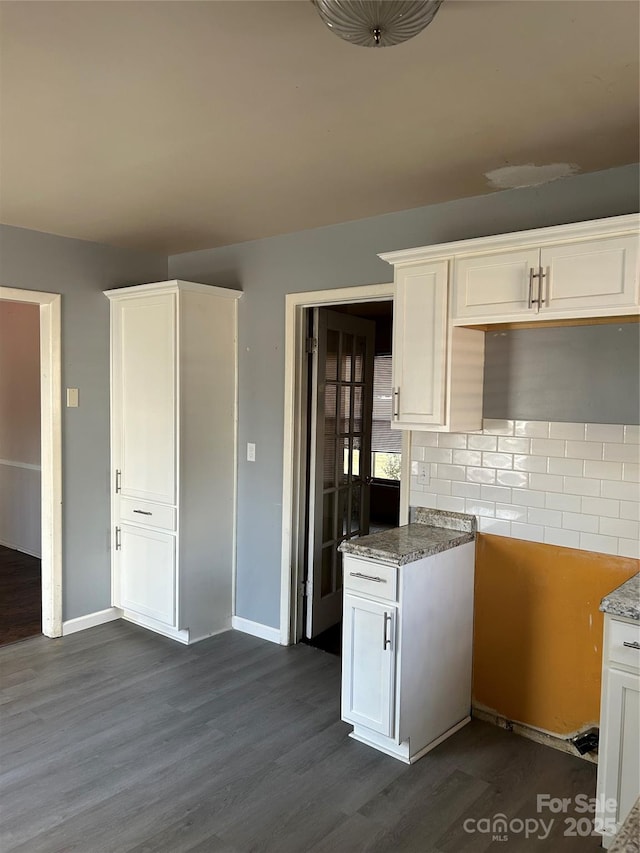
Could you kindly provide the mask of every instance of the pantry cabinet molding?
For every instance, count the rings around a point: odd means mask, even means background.
[[[106,291],[111,309],[112,604],[128,619],[186,644],[231,628],[235,547],[237,380],[237,302],[241,292],[181,281],[170,281]]]

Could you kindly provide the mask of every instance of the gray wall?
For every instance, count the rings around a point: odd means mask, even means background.
[[[102,291],[114,287],[167,279],[167,261],[165,257],[104,246],[6,226],[0,226],[0,285],[9,287],[62,293],[62,386],[79,387],[80,408],[63,410],[63,616],[65,620],[110,607],[109,517],[109,304]]]
[[[286,293],[387,282],[393,277],[390,267],[375,256],[378,252],[634,212],[639,208],[638,166],[631,166],[565,179],[540,187],[503,192],[212,250],[169,257],[169,276],[242,289],[246,295],[240,300],[239,381],[239,438],[237,611],[240,616],[275,627],[279,626],[279,612],[282,506],[282,460],[284,376],[284,306]],[[247,464],[245,448],[248,441],[257,443],[257,462]]]
[[[638,424],[640,420],[640,325],[633,323],[503,331],[486,333],[484,392],[484,416],[490,418],[624,424]]]

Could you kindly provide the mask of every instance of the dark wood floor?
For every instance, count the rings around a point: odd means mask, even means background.
[[[523,833],[511,833],[508,841],[492,841],[490,834],[464,831],[465,822],[502,813],[509,819],[536,816],[536,793],[565,797],[595,793],[595,766],[475,720],[411,768],[348,738],[349,726],[339,721],[340,659],[306,645],[284,648],[232,631],[188,648],[120,621],[56,640],[38,637],[0,649],[2,724],[0,728],[0,849],[5,853],[234,853],[248,851],[282,853],[347,853],[366,850],[372,853],[464,853],[468,851],[587,851],[599,848],[598,837],[563,837],[564,815],[557,816],[548,840],[525,839]]]
[[[41,634],[41,560],[0,545],[0,645]]]

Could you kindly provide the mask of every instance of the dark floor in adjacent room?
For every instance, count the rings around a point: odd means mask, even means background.
[[[0,545],[0,645],[11,643],[29,637],[41,634],[41,563],[40,559]]]
[[[287,648],[231,631],[188,648],[120,620],[56,640],[38,637],[0,649],[2,723],[0,727],[0,849],[5,853],[275,853],[403,853],[463,853],[467,851],[596,851],[599,837],[565,836],[567,814],[536,813],[536,794],[569,797],[595,794],[595,766],[476,720],[411,767],[348,738],[350,727],[340,721],[340,659],[304,644]],[[502,814],[509,820],[553,819],[553,827],[544,841],[514,830],[506,840],[495,840],[474,821]]]

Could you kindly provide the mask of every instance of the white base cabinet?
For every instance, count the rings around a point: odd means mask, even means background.
[[[640,624],[636,621],[605,614],[599,755],[597,787],[596,829],[603,834],[602,844],[605,849],[611,845],[618,831],[640,794]]]
[[[473,599],[475,544],[471,542],[400,567],[344,554],[344,601],[342,667],[342,719],[354,726],[352,737],[407,763],[413,763],[469,721],[471,702]]]
[[[231,628],[235,508],[236,431],[237,292],[178,280],[107,291],[111,304],[111,450],[112,472],[112,605],[121,609],[124,618],[187,644]]]

